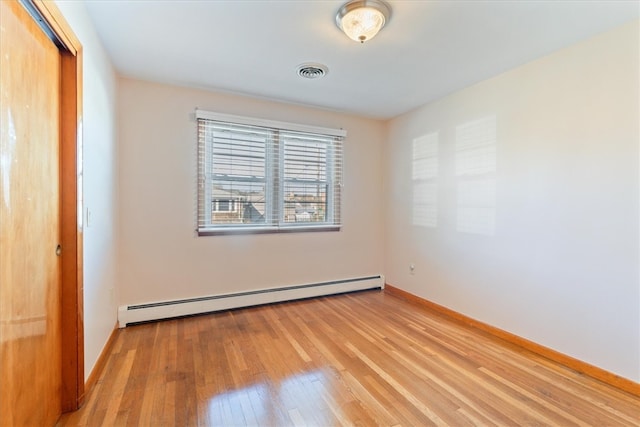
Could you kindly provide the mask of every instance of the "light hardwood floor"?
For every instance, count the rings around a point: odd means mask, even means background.
[[[82,409],[62,417],[59,426],[165,425],[258,426],[317,425],[371,425],[530,426],[549,425],[640,426],[640,398],[581,375],[538,356],[378,290],[365,292],[245,309],[129,327],[119,332],[104,370]]]

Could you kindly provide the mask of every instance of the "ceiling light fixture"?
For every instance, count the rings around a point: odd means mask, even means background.
[[[336,16],[336,24],[347,36],[355,41],[362,43],[371,39],[382,29],[390,17],[391,11],[390,7],[382,1],[376,0],[352,0],[343,5],[339,10]]]

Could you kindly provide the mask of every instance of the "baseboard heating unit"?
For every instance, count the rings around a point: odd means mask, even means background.
[[[256,290],[227,294],[206,296],[194,298],[124,306],[120,306],[118,310],[118,319],[119,327],[123,328],[130,324],[225,310],[279,302],[296,300],[363,290],[384,288],[384,279],[382,275],[325,282]]]

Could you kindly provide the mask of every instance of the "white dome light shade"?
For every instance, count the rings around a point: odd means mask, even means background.
[[[383,26],[385,22],[384,16],[376,9],[365,7],[348,12],[342,19],[342,28],[346,35],[355,41],[363,42],[369,40],[375,36]]]
[[[355,41],[363,43],[373,38],[385,24],[389,18],[390,14],[390,10],[387,5],[380,1],[364,1],[352,1],[343,5],[336,16],[336,22],[339,28],[343,30],[348,37]]]

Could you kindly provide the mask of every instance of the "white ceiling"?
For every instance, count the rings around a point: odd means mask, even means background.
[[[88,11],[118,72],[133,78],[211,89],[313,106],[378,118],[390,118],[452,92],[639,17],[640,4],[638,0],[612,1],[509,0],[497,1],[389,1],[393,14],[387,25],[376,38],[362,45],[350,40],[336,27],[334,17],[343,2],[332,0],[179,0],[87,0]],[[307,60],[327,65],[330,71],[323,79],[303,80],[296,73],[296,67]]]

